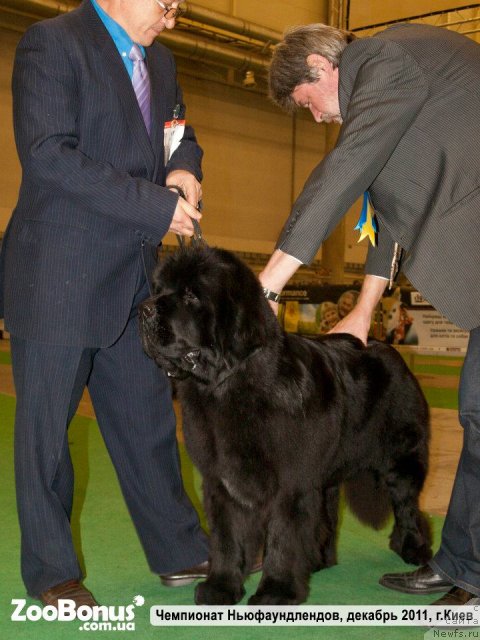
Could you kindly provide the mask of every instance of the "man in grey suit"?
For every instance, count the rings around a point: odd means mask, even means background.
[[[76,11],[31,26],[17,48],[13,77],[14,122],[16,141],[23,172],[18,203],[5,235],[2,250],[4,317],[11,336],[12,361],[17,397],[15,432],[15,464],[18,512],[21,528],[21,559],[23,580],[30,595],[55,606],[59,598],[72,598],[79,604],[95,605],[94,597],[85,589],[70,530],[73,489],[73,473],[66,430],[77,408],[84,386],[88,385],[98,422],[149,564],[168,586],[188,583],[208,573],[208,542],[181,482],[170,386],[165,376],[142,351],[137,324],[137,305],[149,295],[148,277],[155,263],[157,247],[168,230],[186,236],[194,234],[192,220],[201,218],[196,208],[201,196],[201,150],[189,125],[170,158],[163,148],[165,123],[186,118],[172,54],[154,39],[164,28],[173,29],[181,3],[156,0],[84,0]]]
[[[386,587],[409,593],[449,592],[435,604],[450,605],[465,604],[480,596],[480,523],[479,514],[480,476],[480,275],[477,264],[480,245],[480,47],[467,37],[436,27],[400,24],[369,38],[356,39],[352,34],[322,25],[311,25],[292,29],[275,51],[270,70],[271,97],[283,108],[308,107],[317,122],[342,122],[336,147],[314,169],[292,209],[276,249],[260,277],[267,298],[275,302],[278,293],[300,264],[309,262],[353,202],[366,190],[376,213],[378,225],[377,246],[369,246],[365,280],[356,307],[333,330],[352,333],[366,342],[374,307],[400,265],[414,286],[450,320],[471,332],[460,384],[460,420],[464,430],[464,444],[442,537],[441,547],[430,564],[413,572],[384,575],[380,582]]]

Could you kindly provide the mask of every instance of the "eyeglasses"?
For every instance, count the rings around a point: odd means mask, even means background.
[[[165,12],[163,18],[168,20],[175,19],[184,14],[186,10],[186,8],[180,6],[176,7],[167,6],[159,0],[154,0]]]

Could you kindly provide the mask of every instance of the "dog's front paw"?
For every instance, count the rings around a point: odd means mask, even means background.
[[[225,585],[220,585],[210,582],[208,580],[197,585],[195,591],[195,603],[198,605],[233,605],[239,602],[245,594],[245,589],[241,586],[237,588],[226,588]]]
[[[248,604],[254,606],[263,606],[286,605],[297,605],[304,601],[303,600],[295,599],[290,598],[276,594],[262,593],[264,594],[258,595],[256,594],[251,596],[248,601]]]
[[[294,582],[286,582],[268,578],[259,587],[254,595],[249,598],[248,603],[250,605],[298,605],[306,600],[308,593],[307,589],[295,587]]]

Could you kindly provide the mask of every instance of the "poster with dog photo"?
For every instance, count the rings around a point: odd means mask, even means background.
[[[468,332],[462,330],[451,323],[432,307],[428,301],[424,300],[419,292],[409,287],[397,287],[386,293],[379,304],[372,321],[370,335],[389,344],[396,345],[417,346],[450,350],[462,350],[467,348]],[[308,285],[303,287],[295,286],[288,286],[283,290],[279,313],[279,321],[286,331],[308,336],[322,335],[326,333],[355,306],[359,293],[359,288],[346,285]]]
[[[279,312],[279,319],[284,329],[289,332],[305,335],[320,335],[326,333],[355,306],[359,293],[359,289],[342,285],[311,285],[304,287],[286,287],[283,292]]]

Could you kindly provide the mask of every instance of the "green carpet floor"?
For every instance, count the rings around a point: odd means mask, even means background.
[[[342,638],[365,640],[421,640],[428,630],[420,627],[322,627],[268,628],[256,629],[249,627],[152,627],[149,622],[149,610],[152,605],[189,605],[193,603],[193,585],[172,590],[162,587],[158,578],[150,573],[122,498],[112,466],[94,420],[76,417],[70,429],[71,450],[76,472],[76,487],[73,528],[77,549],[87,572],[86,585],[91,589],[100,603],[111,605],[128,605],[137,593],[145,597],[145,605],[136,609],[136,629],[132,632],[95,632],[97,636],[115,638],[124,635],[141,639],[160,638],[164,640],[290,640],[293,633],[297,640],[309,638],[327,639]],[[310,597],[306,604],[396,605],[409,604],[425,605],[431,602],[432,596],[416,597],[389,591],[378,585],[378,579],[384,572],[410,569],[388,548],[389,526],[378,533],[360,525],[347,511],[343,511],[339,542],[339,565],[312,576]],[[0,444],[0,508],[2,516],[2,534],[0,540],[0,640],[32,639],[67,640],[84,635],[77,622],[14,622],[10,620],[13,609],[10,599],[26,597],[19,573],[19,533],[15,507],[13,471],[13,431],[14,399],[0,394],[0,423],[3,429]],[[182,449],[182,464],[187,490],[196,506],[200,509],[200,478]],[[440,518],[432,518],[436,549],[439,543],[442,522]],[[247,581],[247,597],[254,592],[258,579],[258,575]],[[27,600],[27,604],[37,604],[32,600]]]

